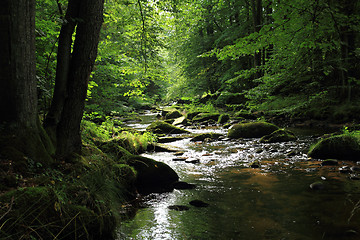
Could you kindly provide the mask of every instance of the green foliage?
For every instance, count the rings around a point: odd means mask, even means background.
[[[59,12],[58,6],[55,0],[36,0],[36,64],[39,99],[40,101],[41,111],[49,107],[52,94],[52,89],[54,85],[55,73],[56,68],[57,46],[58,37],[62,23],[63,23],[62,17]],[[65,6],[67,1],[63,0],[58,1],[61,6]]]
[[[220,112],[219,111],[211,102],[209,102],[205,104],[197,103],[192,103],[188,105],[185,106],[188,112],[204,112],[211,113],[215,114]]]

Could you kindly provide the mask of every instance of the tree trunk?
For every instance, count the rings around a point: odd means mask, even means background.
[[[254,32],[258,32],[260,31],[262,22],[261,23],[262,15],[262,0],[253,0],[251,1],[252,11]],[[262,60],[261,62],[262,51],[260,48],[258,51],[254,53],[254,66],[255,68],[261,66]],[[260,71],[257,71],[255,78],[259,78],[262,75]]]
[[[83,0],[79,5],[78,18],[79,20],[77,25],[76,34],[72,55],[69,65],[66,86],[66,96],[60,120],[57,126],[57,147],[56,154],[59,158],[66,157],[73,153],[80,153],[82,144],[81,140],[80,125],[82,119],[90,74],[93,68],[97,54],[97,49],[99,40],[99,36],[103,19],[103,12],[104,0]],[[72,0],[77,2],[79,0]]]
[[[72,38],[76,25],[76,20],[79,14],[80,0],[74,0],[68,2],[68,9],[60,32],[58,45],[57,58],[57,63],[54,94],[52,101],[51,106],[44,122],[44,126],[49,135],[52,139],[53,142],[56,146],[56,128],[60,120],[64,105],[65,99],[67,95],[66,91],[70,65],[72,42],[73,44]]]
[[[15,149],[36,161],[40,161],[46,163],[52,160],[49,154],[51,145],[46,142],[48,140],[46,136],[43,132],[39,123],[37,108],[37,93],[35,71],[35,0],[2,0],[0,4],[0,32],[1,36],[0,41],[1,47],[0,54],[0,105],[1,109],[0,120],[0,133],[1,140],[0,147],[4,156],[4,149],[9,148]]]

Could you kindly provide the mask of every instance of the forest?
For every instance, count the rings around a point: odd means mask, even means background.
[[[184,138],[194,137],[191,127],[230,128],[226,136],[231,139],[259,138],[282,129],[281,141],[293,141],[292,133],[283,129],[292,127],[324,129],[333,129],[332,135],[321,136],[318,141],[335,138],[323,154],[317,152],[318,146],[312,146],[307,154],[315,159],[351,160],[351,167],[360,157],[360,5],[358,0],[155,0],[2,0],[0,6],[0,148],[0,239],[119,239],[118,226],[138,210],[142,197],[152,192],[172,191],[175,182],[180,183],[178,174],[167,164],[142,155],[150,151],[167,151],[159,144],[173,133],[188,134]],[[130,124],[141,122],[145,113],[157,114],[157,120],[144,130],[133,129]],[[254,124],[249,131],[256,133],[261,132],[262,123],[271,129],[267,133],[236,135],[244,127],[240,124]],[[222,138],[212,132],[199,138],[201,142]],[[261,168],[261,163],[252,160],[246,164],[253,168]],[[360,200],[352,209],[351,219],[360,205]]]

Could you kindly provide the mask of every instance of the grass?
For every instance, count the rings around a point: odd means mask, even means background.
[[[136,174],[135,170],[126,163],[128,158],[132,156],[130,152],[135,153],[146,149],[148,143],[157,140],[151,133],[145,133],[124,131],[120,128],[115,127],[115,124],[107,120],[105,124],[97,125],[88,121],[82,121],[82,131],[83,147],[81,155],[74,154],[71,158],[64,161],[57,161],[55,166],[47,167],[36,163],[32,159],[28,159],[26,168],[28,172],[26,177],[16,173],[11,167],[11,160],[7,166],[3,165],[1,170],[14,177],[15,184],[11,186],[3,186],[0,196],[0,239],[106,239],[112,237],[120,220],[123,216],[122,206],[136,197],[136,191],[134,185]],[[100,150],[107,145],[111,146],[106,148],[107,152]]]

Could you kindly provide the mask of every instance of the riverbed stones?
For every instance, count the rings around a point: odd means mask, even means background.
[[[253,168],[260,168],[261,166],[260,162],[258,161],[252,161],[254,162],[250,163],[250,167]]]
[[[228,137],[233,139],[242,138],[260,138],[266,135],[268,135],[279,129],[280,128],[275,125],[267,122],[249,122],[245,123],[239,123],[234,125],[229,129],[228,133]]]
[[[344,135],[338,135],[325,138],[321,140],[313,146],[311,148],[308,154],[309,157],[321,159],[328,159],[347,160],[358,161],[360,158],[360,148],[359,141],[355,137],[348,135],[342,134]]]
[[[171,124],[167,123],[163,121],[157,121],[152,123],[147,127],[146,131],[147,130],[157,134],[175,134],[188,133],[188,131],[184,129],[177,127]]]
[[[202,133],[204,134],[200,134],[192,138],[190,141],[195,142],[200,141],[204,141],[206,139],[215,140],[219,139],[222,135],[223,134],[213,133]]]
[[[173,110],[168,112],[165,114],[165,119],[175,119],[180,117],[183,115],[177,110]]]
[[[287,130],[283,129],[278,129],[280,130],[277,130],[268,135],[264,136],[260,139],[260,142],[265,143],[286,142],[291,141],[295,141],[296,139],[296,138],[295,134]]]
[[[173,184],[179,180],[179,178],[177,174],[171,167],[164,163],[156,161],[152,159],[140,156],[136,156],[127,162],[132,167],[136,170],[136,178],[135,185],[139,193],[143,194],[147,194],[155,192],[167,192],[173,190]]]
[[[199,159],[188,159],[184,161],[186,162],[185,163],[197,164],[201,162],[200,161]]]

